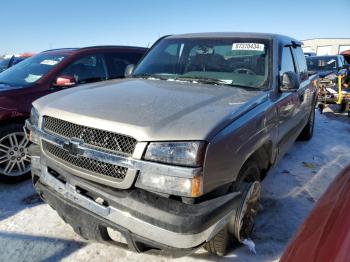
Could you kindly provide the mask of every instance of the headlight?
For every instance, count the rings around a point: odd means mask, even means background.
[[[205,142],[201,141],[195,142],[158,142],[150,143],[147,148],[146,153],[144,157],[145,160],[176,165],[182,166],[195,167],[201,166],[204,158]]]
[[[34,126],[38,126],[39,124],[39,114],[36,108],[34,107],[32,107],[30,115],[30,123]]]
[[[36,108],[32,107],[29,120],[30,124],[30,125],[38,127],[39,125],[39,114]],[[29,139],[32,143],[37,144],[41,143],[40,142],[39,137],[35,136],[32,130],[30,130],[29,135]]]
[[[203,189],[202,176],[200,175],[192,178],[176,177],[164,175],[149,173],[140,173],[135,185],[137,187],[152,191],[164,193],[172,195],[182,196],[189,197],[197,197],[203,194]]]

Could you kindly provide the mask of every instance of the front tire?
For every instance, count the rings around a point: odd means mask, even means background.
[[[233,245],[234,239],[233,235],[231,235],[228,229],[227,225],[222,229],[208,242],[204,245],[204,248],[210,253],[219,256],[225,256],[229,250],[229,248]]]
[[[209,241],[203,246],[209,253],[220,256],[225,256],[235,245],[239,245],[240,241],[249,236],[252,232],[259,203],[260,191],[258,192],[259,197],[254,196],[255,203],[251,203],[250,201],[246,202],[245,201],[251,185],[260,181],[261,177],[259,168],[257,163],[252,160],[248,160],[244,165],[241,170],[233,188],[235,190],[242,191],[242,198],[240,208],[238,208],[234,217],[234,221],[233,225],[228,224],[222,229]],[[249,218],[245,216],[249,214]],[[259,184],[259,190],[260,188],[260,183]]]
[[[0,129],[0,182],[5,183],[16,183],[24,180],[30,177],[30,158],[28,152],[29,142],[27,139],[23,130],[23,125],[18,123],[13,123],[5,126]]]

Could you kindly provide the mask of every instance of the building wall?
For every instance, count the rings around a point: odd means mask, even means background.
[[[334,55],[338,54],[343,51],[348,50],[350,49],[350,38],[328,38],[320,39],[322,38],[318,39],[314,39],[302,40],[303,44],[303,48],[304,52],[314,52],[318,54],[316,55]]]

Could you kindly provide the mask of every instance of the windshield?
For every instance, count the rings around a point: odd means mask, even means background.
[[[335,56],[331,56],[327,57],[306,57],[308,69],[310,71],[314,71],[318,72],[323,71],[332,71],[337,70],[338,65],[337,64],[337,57]]]
[[[201,82],[212,84],[223,84],[254,88],[264,88],[268,84],[269,74],[269,54],[268,56],[269,45],[267,41],[253,39],[231,38],[223,38],[219,39],[215,38],[193,38],[189,39],[166,39],[157,44],[135,69],[133,77],[152,77],[170,80]]]
[[[44,76],[62,61],[65,57],[65,55],[54,55],[43,53],[30,58],[29,58],[20,63],[19,63],[5,71],[0,74],[0,84],[6,84],[12,86],[23,86],[23,87],[31,85],[35,83]]]
[[[24,60],[28,58],[26,57],[15,57],[12,63],[12,67],[13,66],[19,63],[20,62],[24,61]]]
[[[4,59],[0,60],[0,72],[6,69],[7,69],[10,59]]]

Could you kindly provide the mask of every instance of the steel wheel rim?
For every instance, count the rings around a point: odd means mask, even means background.
[[[258,208],[261,192],[261,187],[260,182],[256,181],[249,185],[249,187],[244,195],[242,200],[241,205],[236,212],[235,217],[233,228],[233,233],[238,241],[242,242],[245,238],[249,237],[249,235],[252,231],[256,215],[257,215]]]
[[[28,153],[29,142],[24,133],[25,132],[15,132],[7,135],[1,138],[0,139],[0,174],[7,176],[16,177],[24,175],[30,171],[30,157]]]

